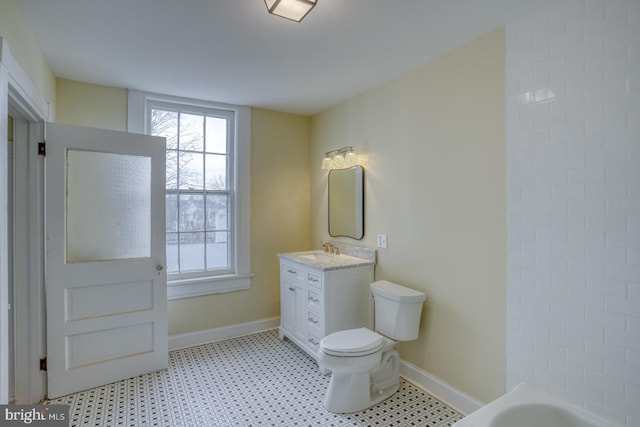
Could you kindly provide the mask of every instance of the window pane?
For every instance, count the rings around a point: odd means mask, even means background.
[[[151,157],[73,150],[68,150],[67,155],[66,244],[66,261],[70,263],[80,262],[132,258],[145,258],[151,255]]]
[[[179,152],[179,188],[183,189],[202,190],[204,181],[203,172],[203,154],[182,152]]]
[[[166,155],[166,189],[177,189],[178,175],[178,152],[174,150],[167,150]]]
[[[206,117],[206,151],[214,153],[227,154],[227,118],[211,117]]]
[[[166,137],[166,149],[177,149],[178,122],[178,113],[175,111],[171,111],[156,109],[152,109],[151,116],[151,135]]]
[[[227,189],[227,167],[226,163],[227,159],[227,155],[206,154],[206,163],[205,167],[206,181],[206,190],[223,190]]]
[[[179,149],[184,150],[197,151],[202,152],[204,144],[204,115],[187,114],[183,113],[180,116],[180,144]]]
[[[197,277],[199,272],[204,276],[226,274],[234,270],[233,243],[234,229],[233,213],[234,179],[228,175],[233,172],[233,152],[235,115],[233,111],[172,103],[166,100],[151,102],[149,121],[151,134],[165,137],[167,141],[166,154],[166,191],[165,196],[167,252],[167,273],[174,279]]]
[[[204,259],[205,249],[204,245],[205,233],[180,233],[180,272],[201,271],[205,269]]]
[[[206,197],[207,218],[206,227],[207,231],[222,230],[228,230],[228,225],[227,219],[228,217],[228,195],[207,194]]]
[[[204,199],[204,195],[181,194],[179,200],[179,231],[205,231]]]
[[[166,201],[165,205],[166,209],[166,232],[174,232],[178,231],[178,199],[176,194],[166,194]]]
[[[229,267],[228,248],[228,232],[208,232],[206,237],[207,239],[207,270],[218,269],[225,269]]]
[[[167,233],[166,238],[166,249],[167,271],[170,274],[179,272],[179,259],[178,252],[179,248],[178,241],[178,233]]]

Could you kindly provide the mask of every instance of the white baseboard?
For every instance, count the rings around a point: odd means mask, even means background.
[[[408,362],[401,360],[400,367],[400,374],[407,380],[431,394],[448,405],[466,415],[485,405],[468,395],[454,388],[440,379]]]
[[[221,340],[259,332],[278,327],[280,323],[280,317],[274,317],[256,321],[233,325],[225,327],[216,328],[184,334],[174,335],[169,337],[169,349],[172,350],[208,343]]]

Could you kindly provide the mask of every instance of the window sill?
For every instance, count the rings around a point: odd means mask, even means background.
[[[236,274],[220,276],[203,277],[187,279],[172,280],[168,280],[167,285],[167,299],[171,300],[194,297],[212,294],[225,293],[241,290],[245,290],[250,288],[251,280],[253,274],[250,273],[246,274]]]

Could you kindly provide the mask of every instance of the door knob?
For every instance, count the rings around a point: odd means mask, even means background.
[[[158,264],[156,267],[156,268],[158,271],[162,271],[163,269],[163,265]]]

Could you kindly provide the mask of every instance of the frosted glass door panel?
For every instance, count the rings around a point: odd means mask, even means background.
[[[67,153],[66,245],[66,262],[70,263],[137,258],[147,258],[151,256],[151,157],[85,151],[69,149]]]

